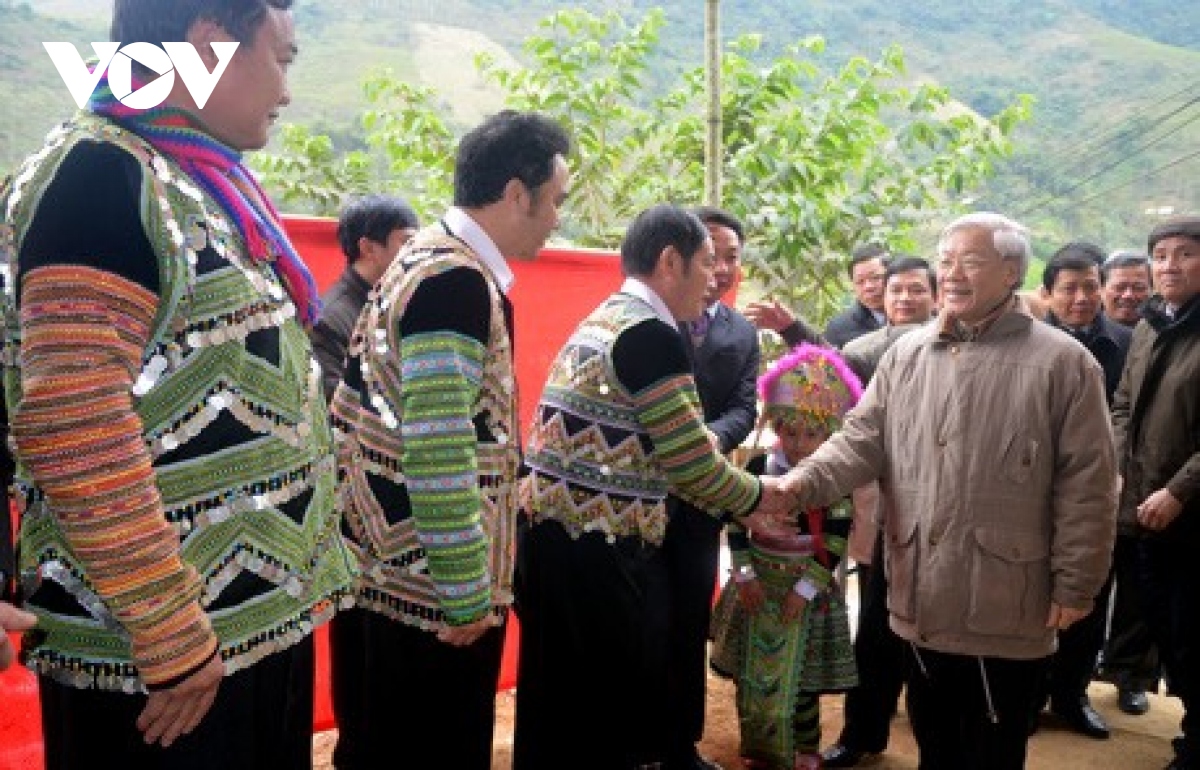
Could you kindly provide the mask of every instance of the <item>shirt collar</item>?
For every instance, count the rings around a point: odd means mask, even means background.
[[[442,221],[451,234],[465,242],[476,254],[493,275],[501,290],[507,294],[515,279],[514,275],[495,243],[482,227],[464,210],[453,205],[447,211]]]
[[[717,316],[720,309],[722,303],[719,301],[717,301],[708,306],[705,311],[711,319],[715,320]]]
[[[636,277],[628,277],[618,291],[641,299],[651,306],[657,317],[677,331],[679,327],[673,316],[659,295],[648,285]]]
[[[968,342],[977,340],[991,328],[997,320],[1011,310],[1019,307],[1021,301],[1011,293],[1007,298],[994,307],[979,323],[969,326],[948,313],[940,313],[938,317],[938,335],[941,339],[949,341]]]

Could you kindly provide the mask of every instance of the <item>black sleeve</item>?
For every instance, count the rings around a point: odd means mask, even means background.
[[[322,369],[322,381],[326,403],[330,402],[344,373],[344,361],[348,345],[348,337],[335,328],[328,318],[322,317],[310,333],[314,356]]]
[[[679,332],[660,320],[651,319],[631,327],[620,334],[613,346],[613,364],[617,377],[629,392],[636,393],[665,378],[691,374],[692,367]]]
[[[708,423],[708,427],[719,439],[721,453],[727,453],[740,446],[752,432],[758,415],[757,402],[757,380],[759,373],[761,353],[756,331],[748,321],[743,324],[744,335],[750,346],[750,353],[746,357],[737,376],[737,384],[730,393],[726,403],[720,407],[720,415]]]
[[[112,144],[84,140],[73,148],[63,160],[54,178],[45,189],[30,227],[24,237],[20,248],[18,284],[25,274],[40,267],[55,265],[82,265],[118,275],[140,285],[155,294],[159,291],[158,261],[140,216],[141,207],[157,203],[142,201],[142,166],[132,155]]]
[[[400,331],[402,336],[436,332],[454,332],[473,338],[486,347],[489,338],[491,302],[486,280],[478,270],[463,267],[452,269],[422,281],[411,297],[404,311]]]
[[[790,349],[806,342],[816,345],[834,347],[822,334],[804,320],[799,317],[792,323],[780,331],[780,335]],[[834,326],[831,321],[830,326]]]
[[[824,332],[824,338],[829,346],[840,349],[854,337],[853,322],[848,313],[845,312],[836,316],[830,320]]]

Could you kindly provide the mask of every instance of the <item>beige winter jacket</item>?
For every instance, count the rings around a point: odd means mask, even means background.
[[[902,638],[940,652],[1021,659],[1039,658],[1053,651],[1055,631],[1046,627],[1051,601],[1070,608],[1089,609],[1108,572],[1115,529],[1116,493],[1115,458],[1100,366],[1086,349],[1064,333],[1036,321],[1020,306],[1004,314],[974,342],[947,341],[934,323],[904,336],[885,354],[860,404],[847,417],[841,430],[791,473],[802,485],[802,504],[826,504],[878,476],[886,500],[885,537],[891,625]]]

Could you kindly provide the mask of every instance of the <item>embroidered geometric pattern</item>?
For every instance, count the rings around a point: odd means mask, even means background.
[[[834,582],[830,569],[845,553],[852,510],[846,500],[820,511],[828,566],[807,547],[792,554],[759,548],[752,539],[735,562],[750,564],[765,593],[764,609],[751,614],[738,594],[741,587],[737,580],[728,580],[713,613],[711,662],[714,669],[736,678],[742,755],[772,765],[789,766],[796,751],[812,751],[816,748],[802,745],[803,735],[797,728],[802,712],[811,707],[809,698],[817,694],[843,691],[857,684],[858,679],[843,588]],[[800,619],[790,623],[782,621],[781,606],[801,577],[819,587],[819,593],[808,602]],[[808,532],[808,516],[799,516],[802,531]],[[734,538],[731,542],[745,543],[745,538]]]
[[[349,344],[347,375],[335,392],[331,407],[340,469],[340,504],[362,571],[358,594],[358,604],[400,622],[428,629],[469,623],[489,614],[501,618],[512,599],[516,503],[514,482],[520,469],[516,383],[501,294],[493,277],[464,244],[435,227],[418,234],[403,260],[393,264],[370,296]],[[406,307],[421,283],[459,267],[482,273],[490,299],[489,337],[486,347],[473,338],[449,330],[401,334]],[[486,436],[477,435],[476,425],[486,425]]]
[[[618,378],[612,364],[612,347],[625,330],[656,318],[648,304],[627,294],[615,294],[581,323],[551,366],[527,445],[526,463],[532,471],[521,484],[521,506],[537,520],[557,520],[574,538],[591,531],[602,532],[608,540],[632,536],[660,545],[666,526],[665,499],[669,490],[717,514],[726,511],[743,513],[753,504],[759,488],[757,480],[717,459],[704,431],[698,395],[690,375],[666,377],[636,393],[629,393]]]
[[[22,503],[21,570],[30,587],[56,582],[74,606],[47,611],[36,589],[29,600],[45,639],[29,651],[29,667],[74,686],[135,691],[191,671],[217,648],[229,673],[302,639],[347,599],[355,567],[338,531],[331,438],[308,338],[295,319],[295,309],[269,265],[244,258],[244,244],[214,202],[144,141],[101,118],[81,112],[74,122],[51,133],[45,148],[23,165],[0,209],[0,261],[4,262],[5,386],[18,453],[17,486]],[[158,259],[158,295],[114,273],[71,264],[41,266],[25,275],[18,298],[13,284],[21,242],[62,159],[78,144],[99,138],[134,157],[141,168],[141,216],[144,233]]]

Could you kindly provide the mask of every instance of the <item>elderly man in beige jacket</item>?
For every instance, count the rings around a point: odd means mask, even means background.
[[[909,708],[924,770],[1017,770],[1025,765],[1027,717],[1047,656],[1054,650],[1055,634],[1086,615],[1107,574],[1114,535],[1117,476],[1101,370],[1087,350],[1068,336],[1034,320],[1016,295],[1031,254],[1026,229],[1001,215],[983,212],[965,216],[948,225],[939,238],[937,270],[943,309],[938,321],[903,337],[884,356],[860,404],[848,414],[841,431],[787,476],[786,484],[804,506],[827,504],[876,477],[886,499],[885,538],[891,627],[910,647]]]

